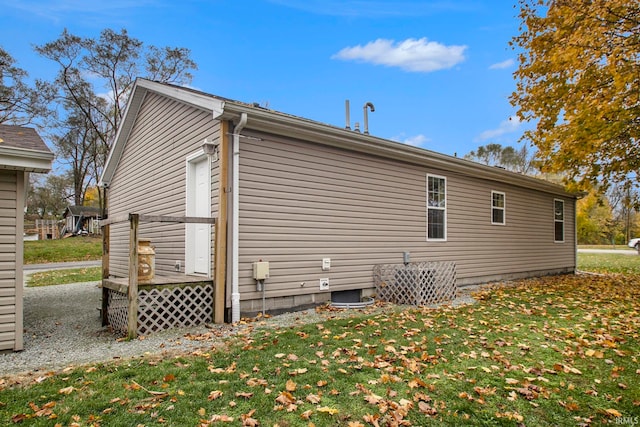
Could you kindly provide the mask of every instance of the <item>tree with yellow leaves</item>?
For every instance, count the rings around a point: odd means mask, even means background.
[[[593,188],[588,194],[577,202],[576,211],[576,231],[579,244],[597,244],[610,243],[613,231],[615,227],[612,210],[607,198]]]
[[[563,173],[568,182],[575,181],[582,189],[597,182],[602,189],[613,183],[622,183],[627,188],[639,185],[640,153],[640,3],[636,0],[519,0],[521,25],[520,34],[513,39],[512,44],[519,52],[519,67],[514,74],[518,84],[511,98],[512,104],[518,108],[517,114],[522,121],[537,121],[535,128],[525,133],[524,138],[530,139],[537,148],[544,172]]]

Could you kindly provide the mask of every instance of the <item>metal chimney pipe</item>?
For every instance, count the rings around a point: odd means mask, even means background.
[[[363,133],[367,135],[369,134],[368,123],[368,108],[370,108],[371,112],[375,112],[375,108],[374,105],[370,102],[366,102],[368,103],[365,103],[363,108],[364,112],[364,131]]]
[[[346,119],[346,124],[345,129],[350,130],[350,103],[348,99],[346,100],[345,101]]]

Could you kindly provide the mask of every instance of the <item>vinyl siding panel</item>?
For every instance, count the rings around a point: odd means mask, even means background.
[[[565,199],[565,244],[554,243],[553,199],[553,195],[422,166],[408,164],[336,148],[266,135],[255,135],[262,140],[242,139],[240,149],[240,286],[242,300],[259,299],[252,276],[252,262],[260,259],[270,262],[270,278],[266,281],[267,297],[281,297],[319,292],[319,278],[329,277],[331,291],[373,287],[372,270],[374,263],[402,263],[402,251],[411,251],[411,261],[455,261],[460,284],[477,282],[488,278],[557,270],[569,271],[575,269],[574,216],[574,199]],[[427,174],[445,177],[447,188],[447,238],[446,242],[426,241],[426,180]],[[506,225],[491,225],[491,190],[506,193]],[[322,258],[331,258],[331,271],[321,271]]]
[[[22,217],[22,208],[24,201],[23,190],[24,172],[0,170],[0,306],[0,350],[22,350]]]
[[[155,94],[149,93],[143,102],[109,189],[109,216],[131,213],[158,215],[186,216],[186,159],[200,149],[205,137],[214,142],[219,139],[219,123],[211,119],[211,112],[203,111]],[[180,261],[184,270],[185,258],[185,224],[140,223],[139,239],[149,239],[156,248],[156,271],[160,274],[164,272],[174,272],[175,261]],[[111,226],[110,274],[120,277],[128,276],[128,252],[129,230],[128,222]],[[212,161],[212,188],[217,188],[218,164]],[[217,215],[217,199],[212,197],[212,215]]]

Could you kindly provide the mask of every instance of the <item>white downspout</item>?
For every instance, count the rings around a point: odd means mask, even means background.
[[[240,150],[239,152],[240,133],[247,123],[247,113],[241,113],[240,120],[233,130],[233,152],[232,175],[232,190],[233,194],[232,203],[232,296],[232,323],[237,323],[240,319],[240,303],[239,280],[239,168]]]

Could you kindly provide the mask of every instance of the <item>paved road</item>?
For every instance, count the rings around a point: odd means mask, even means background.
[[[26,264],[22,267],[25,273],[31,273],[37,271],[44,271],[62,269],[82,268],[87,267],[94,267],[101,266],[101,260],[95,260],[93,261],[87,261],[65,262],[56,263],[34,264]]]
[[[580,253],[587,253],[608,254],[631,255],[638,255],[637,251],[633,249],[626,250],[610,249],[578,249],[579,254]]]

